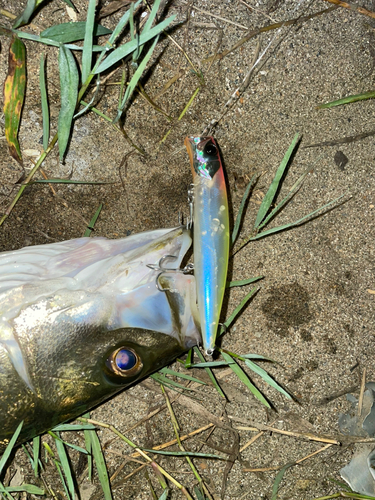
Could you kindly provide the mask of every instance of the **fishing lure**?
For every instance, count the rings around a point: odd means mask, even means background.
[[[225,177],[219,152],[215,140],[211,137],[187,137],[184,142],[189,155],[193,177],[193,235],[194,257],[194,272],[197,289],[197,301],[204,349],[208,355],[213,355],[226,283],[227,275],[230,237],[229,230],[229,224],[228,203]]]

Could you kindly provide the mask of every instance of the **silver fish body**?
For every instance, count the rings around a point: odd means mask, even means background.
[[[53,244],[29,247],[13,252],[0,253],[0,448],[6,445],[20,422],[25,422],[18,442],[26,441],[60,423],[76,417],[121,390],[169,363],[188,348],[200,342],[194,277],[167,270],[178,267],[191,244],[190,232],[181,227],[175,229],[152,231],[117,240],[108,240],[104,238],[84,238]],[[163,259],[163,270],[158,270],[159,260]],[[166,255],[175,256],[174,260],[165,259]]]

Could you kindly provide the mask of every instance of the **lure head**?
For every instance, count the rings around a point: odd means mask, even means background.
[[[193,178],[197,175],[208,179],[212,179],[220,168],[221,166],[221,162],[218,148],[213,137],[187,137],[185,140],[185,145],[187,149],[190,159],[193,177]]]

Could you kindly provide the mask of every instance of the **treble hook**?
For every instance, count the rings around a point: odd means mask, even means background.
[[[178,257],[171,255],[165,255],[159,260],[158,264],[147,264],[147,267],[151,269],[156,271],[160,271],[156,277],[156,286],[159,291],[164,292],[173,290],[169,288],[161,288],[159,280],[161,275],[165,273],[174,273],[174,272],[186,274],[190,273],[194,269],[194,265],[190,263],[186,265],[183,269],[177,268],[166,268],[163,266],[164,262],[168,259],[177,260]]]

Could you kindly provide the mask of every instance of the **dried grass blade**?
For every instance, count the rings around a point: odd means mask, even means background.
[[[59,52],[60,91],[61,93],[61,107],[58,120],[58,134],[59,152],[60,160],[63,160],[64,155],[68,144],[74,112],[76,106],[78,93],[79,77],[78,71],[75,59],[70,50],[63,45],[61,45]]]
[[[297,133],[294,137],[292,142],[287,151],[285,155],[266,194],[262,202],[258,212],[254,226],[254,230],[258,230],[260,225],[266,216],[272,204],[280,185],[280,183],[285,172],[286,168],[299,140],[299,134]]]
[[[11,156],[21,165],[23,164],[21,152],[18,140],[18,131],[20,123],[22,107],[24,101],[26,82],[26,48],[23,42],[14,34],[9,50],[8,69],[8,74],[4,84],[4,107],[3,107],[5,119],[5,134]]]
[[[224,458],[217,455],[196,452],[182,451],[166,451],[151,449],[147,449],[142,447],[141,449],[145,452],[168,456],[185,457],[201,458],[221,460],[225,460]]]

